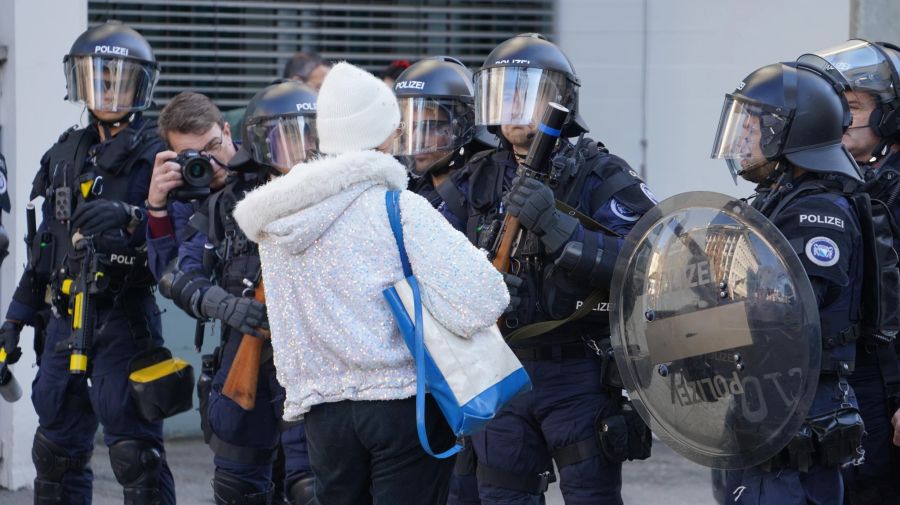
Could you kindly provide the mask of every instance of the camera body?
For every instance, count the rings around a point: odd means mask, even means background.
[[[214,170],[211,157],[192,149],[188,149],[179,153],[173,161],[179,164],[182,168],[182,175],[184,183],[181,187],[174,189],[169,196],[177,201],[187,202],[206,198],[211,193],[210,186],[214,176]]]

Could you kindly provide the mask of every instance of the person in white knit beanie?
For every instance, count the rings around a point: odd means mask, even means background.
[[[399,106],[392,90],[379,79],[364,70],[344,62],[336,65],[328,75],[318,96],[317,109],[317,127],[319,134],[319,152],[329,155],[335,155],[378,148],[397,131],[400,121]]]
[[[298,165],[291,172],[246,195],[233,213],[244,233],[259,245],[277,375],[286,392],[284,418],[290,422],[304,417],[311,464],[316,480],[316,498],[323,505],[386,503],[394,505],[445,504],[454,460],[439,460],[426,455],[417,438],[415,407],[416,378],[414,362],[381,291],[405,277],[385,206],[386,191],[400,190],[400,208],[406,251],[422,290],[423,304],[440,323],[458,335],[469,336],[495,323],[510,301],[502,275],[423,198],[406,190],[407,170],[387,152],[401,120],[396,98],[386,84],[364,70],[341,62],[329,72],[318,94],[317,113],[320,159]],[[426,426],[435,451],[451,446],[453,437],[433,399],[427,401]]]

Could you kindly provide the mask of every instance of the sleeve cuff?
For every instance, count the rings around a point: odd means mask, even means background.
[[[171,218],[167,215],[163,217],[159,217],[148,214],[148,222],[149,234],[151,239],[159,238],[167,236],[175,237],[174,227]]]

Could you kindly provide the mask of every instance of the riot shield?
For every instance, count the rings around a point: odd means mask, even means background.
[[[629,234],[617,262],[611,289],[611,329],[615,358],[628,393],[642,418],[670,447],[694,462],[716,468],[745,468],[766,461],[787,445],[802,423],[813,400],[819,374],[821,347],[818,309],[810,283],[794,250],[774,225],[746,203],[722,194],[692,191],[669,198],[644,215]]]

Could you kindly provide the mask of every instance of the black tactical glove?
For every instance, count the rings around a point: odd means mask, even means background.
[[[236,296],[228,293],[220,287],[214,285],[204,293],[200,303],[200,312],[202,316],[220,320],[243,334],[247,334],[263,338],[263,333],[259,329],[269,329],[265,305],[251,298]]]
[[[526,229],[538,236],[551,253],[560,249],[569,239],[576,228],[578,220],[557,210],[555,205],[555,196],[550,188],[538,180],[518,175],[513,181],[511,190],[504,199],[504,204],[508,212],[519,219],[520,224]]]
[[[515,312],[519,307],[522,300],[519,294],[519,290],[524,283],[523,279],[510,273],[504,273],[503,276],[509,292],[510,298],[509,304],[504,311],[502,315],[507,315]]]
[[[7,320],[0,327],[0,347],[4,348],[7,354],[6,363],[11,364],[15,363],[20,359],[22,352],[20,347],[18,346],[23,325],[21,323],[17,323]]]
[[[85,203],[78,208],[72,217],[72,227],[86,237],[111,229],[127,227],[133,216],[133,206],[120,201],[110,200],[96,200]]]

